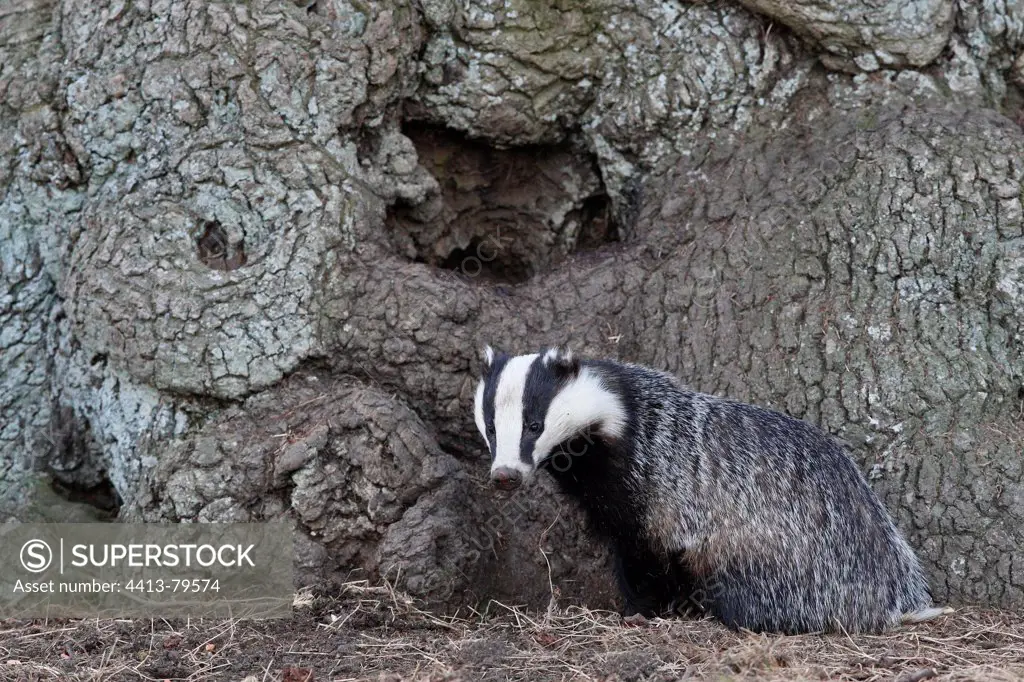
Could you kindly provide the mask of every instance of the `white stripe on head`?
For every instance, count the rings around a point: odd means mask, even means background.
[[[524,404],[524,391],[531,366],[538,354],[515,356],[507,361],[499,376],[494,398],[495,456],[491,467],[492,472],[501,467],[508,468],[521,472],[525,480],[532,472],[532,467],[522,461],[520,457]]]
[[[482,378],[478,383],[475,394],[474,409],[474,416],[477,427],[490,450],[490,444],[487,436],[483,410],[483,402],[485,387],[485,382]]]
[[[545,365],[549,365],[561,357],[567,363],[572,360],[573,356],[571,350],[560,351],[556,346],[547,350],[543,360]]]
[[[533,457],[535,466],[563,442],[577,435],[586,434],[588,426],[606,436],[617,438],[624,434],[627,418],[625,408],[617,395],[607,389],[600,377],[594,370],[584,367],[577,376],[555,395],[548,409],[544,423],[544,430],[536,442]]]

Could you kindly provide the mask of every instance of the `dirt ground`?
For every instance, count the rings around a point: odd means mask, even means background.
[[[618,614],[569,607],[530,612],[492,602],[485,611],[440,618],[420,610],[411,600],[387,587],[357,582],[346,585],[342,594],[331,598],[297,594],[292,618],[266,621],[186,621],[144,620],[0,621],[0,680],[213,680],[294,682],[320,680],[433,680],[482,682],[504,680],[599,680],[614,681],[698,679],[817,680],[1024,680],[1024,615],[967,608],[936,622],[909,627],[887,636],[771,636],[731,632],[712,620],[654,620],[626,625]]]

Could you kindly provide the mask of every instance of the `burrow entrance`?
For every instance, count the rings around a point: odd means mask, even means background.
[[[116,520],[123,502],[109,477],[107,463],[101,448],[94,438],[88,420],[81,417],[68,405],[56,405],[51,415],[50,436],[51,447],[41,469],[48,475],[50,487],[58,496],[71,503],[84,504],[94,508],[96,520],[111,521]]]
[[[97,520],[113,521],[117,519],[122,504],[122,500],[109,478],[105,476],[98,483],[91,486],[51,479],[51,487],[58,495],[69,502],[88,505],[96,509]]]

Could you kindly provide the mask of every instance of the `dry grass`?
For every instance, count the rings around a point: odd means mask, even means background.
[[[575,607],[530,611],[492,601],[486,613],[471,611],[450,618],[422,611],[414,600],[386,585],[352,582],[333,598],[297,594],[292,619],[257,621],[0,621],[0,680],[265,680],[440,680],[482,682],[490,680],[656,680],[700,679],[815,680],[1024,680],[1024,617],[1013,613],[967,609],[932,623],[907,627],[888,636],[774,636],[731,632],[712,620],[655,620],[626,625],[618,614]]]

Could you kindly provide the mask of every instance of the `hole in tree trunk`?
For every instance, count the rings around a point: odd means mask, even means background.
[[[230,243],[227,232],[218,221],[207,221],[203,225],[196,242],[198,257],[206,265],[212,269],[227,271],[237,269],[246,264],[247,259],[243,240],[235,244]]]
[[[119,513],[122,501],[113,485],[108,478],[104,477],[98,485],[84,486],[66,483],[56,479],[51,479],[51,486],[56,493],[70,502],[89,505],[98,510],[98,516],[100,520],[115,520]]]
[[[113,520],[118,516],[122,501],[108,475],[108,464],[99,445],[94,438],[89,421],[81,417],[69,405],[55,405],[51,416],[50,437],[52,447],[42,468],[49,475],[51,488],[61,497],[70,502],[89,505],[100,512],[95,515],[97,520]]]
[[[516,284],[552,267],[573,252],[595,249],[620,238],[596,163],[591,155],[568,144],[537,145],[500,149],[445,128],[421,123],[407,123],[402,131],[416,146],[419,162],[438,182],[440,192],[417,205],[396,204],[389,209],[386,225],[397,247],[410,259],[457,272],[461,277]]]
[[[454,248],[444,260],[439,263],[439,267],[453,271],[465,278],[481,278],[496,282],[519,282],[528,278],[529,272],[522,263],[507,264],[498,259],[498,245],[491,240],[474,237],[466,248]]]

